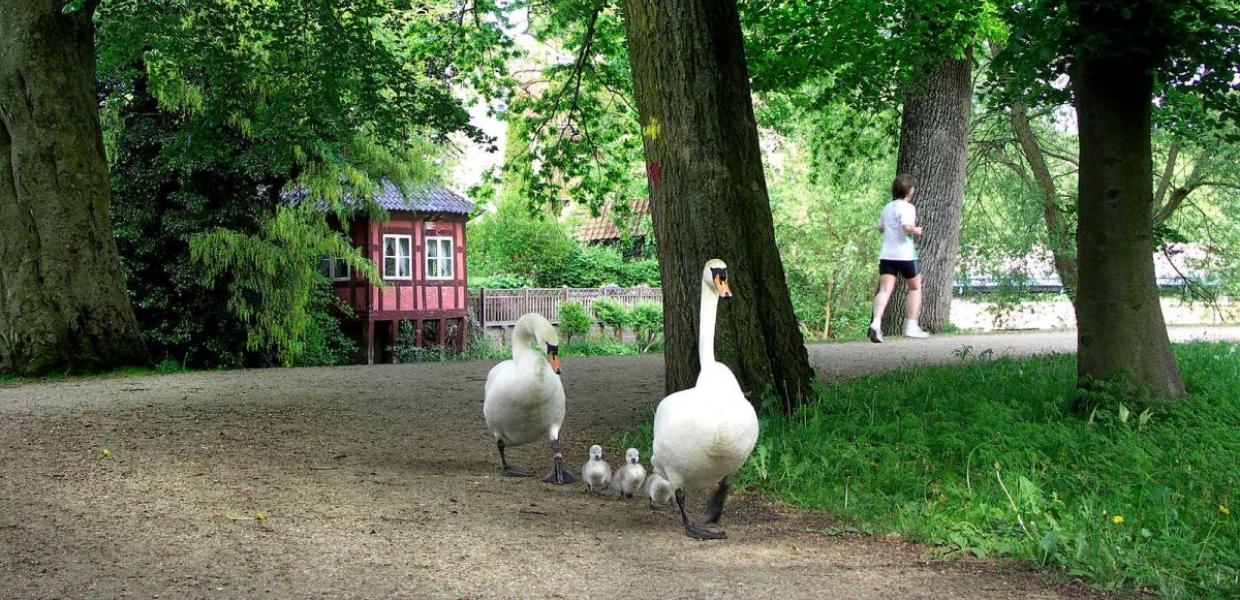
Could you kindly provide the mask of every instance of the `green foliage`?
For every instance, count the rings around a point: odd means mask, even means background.
[[[531,115],[524,139],[516,141],[531,161],[541,165],[538,174],[530,179],[526,201],[538,206],[559,206],[564,196],[597,209],[610,201],[614,206],[625,206],[628,199],[645,195],[645,172],[633,167],[641,164],[642,146],[632,88],[623,18],[619,4],[581,0],[521,1],[517,7],[529,7],[530,32],[539,42],[573,55],[574,60],[534,63],[541,71],[539,79],[547,84],[531,95],[518,95],[509,109],[511,113]]]
[[[1225,123],[1240,123],[1240,97],[1235,93],[1234,66],[1240,63],[1240,28],[1222,25],[1240,22],[1240,5],[1231,0],[1176,0],[1135,3],[1118,1],[1041,0],[1006,5],[1002,16],[1011,26],[1011,40],[997,56],[989,92],[1004,102],[1020,100],[1032,106],[1055,106],[1069,103],[1071,88],[1056,84],[1071,74],[1078,58],[1119,56],[1145,61],[1154,66],[1159,104],[1178,116],[1156,117],[1168,129],[1193,138],[1193,132],[1226,130]],[[1086,13],[1104,15],[1108,27],[1083,28],[1080,19]],[[1240,136],[1234,129],[1228,136],[1234,143]]]
[[[469,243],[467,247],[470,272],[485,276],[504,274],[515,275],[543,286],[549,286],[564,270],[575,250],[575,243],[557,222],[543,214],[532,214],[514,202],[499,205],[497,212],[486,214],[468,224]]]
[[[641,301],[634,304],[628,315],[628,322],[633,329],[637,342],[637,346],[640,352],[648,352],[658,342],[663,331],[663,308],[661,303],[650,301]]]
[[[574,336],[583,336],[589,332],[595,322],[582,304],[574,302],[568,302],[561,305],[558,329],[564,340],[565,345],[570,345]]]
[[[471,334],[467,336],[465,347],[458,353],[455,348],[435,344],[417,345],[414,323],[406,320],[401,322],[395,345],[389,348],[399,363],[442,362],[456,360],[505,360],[511,357],[511,349],[497,343],[491,338],[483,334],[477,335]]]
[[[227,287],[228,276],[206,277],[207,264],[190,261],[189,238],[218,229],[229,230],[235,242],[261,238],[281,202],[280,191],[296,180],[339,208],[345,192],[365,192],[382,176],[407,186],[424,183],[439,167],[438,143],[459,132],[477,144],[491,142],[474,127],[452,87],[464,84],[485,95],[499,95],[509,83],[504,65],[512,50],[494,2],[477,2],[466,8],[451,0],[433,0],[414,7],[397,0],[349,0],[327,3],[276,1],[240,3],[229,1],[110,0],[97,11],[97,70],[102,92],[101,114],[114,185],[111,207],[124,276],[140,323],[153,354],[191,367],[265,365],[290,359],[286,348],[278,359],[248,343],[256,338],[228,307],[236,304]],[[306,313],[285,318],[286,324],[311,324],[312,309],[303,304]],[[373,207],[355,206],[374,214]]]
[[[817,110],[803,110],[784,102],[758,113],[761,120],[781,123],[784,145],[782,165],[771,168],[770,192],[776,235],[796,315],[807,338],[863,336],[876,279],[876,266],[881,238],[874,226],[888,197],[896,150],[890,143],[890,116],[870,118],[841,105]]]
[[[469,280],[469,287],[470,291],[482,288],[501,289],[516,289],[526,287],[534,287],[534,282],[523,276],[504,273],[499,273],[486,276],[471,276]]]
[[[318,287],[320,299],[312,302],[309,311],[309,320],[303,336],[304,342],[303,350],[292,361],[292,366],[329,366],[349,364],[358,356],[360,348],[356,342],[342,332],[340,318],[326,307],[335,307],[339,313],[340,308],[335,301],[334,295],[327,286]]]
[[[566,345],[562,350],[563,354],[569,356],[626,356],[638,354],[638,349],[632,345],[624,343],[611,336],[605,335],[592,338],[583,337],[578,341],[570,345]]]
[[[739,6],[746,35],[746,51],[756,92],[795,92],[814,104],[848,101],[856,96],[885,107],[900,103],[904,90],[923,74],[931,71],[947,59],[964,57],[971,47],[1006,36],[1006,28],[996,2],[967,0],[917,0],[895,3],[870,0],[847,0],[832,2],[805,2],[797,0],[740,0]]]
[[[595,299],[592,306],[598,319],[604,326],[611,327],[616,339],[622,338],[624,328],[630,324],[630,312],[619,302],[607,296]]]
[[[620,250],[612,246],[578,244],[557,280],[563,285],[574,287],[598,287],[608,285],[617,285],[624,287],[643,285],[658,286],[660,281],[657,261],[653,259],[645,259],[633,261],[625,261]]]
[[[329,227],[323,214],[281,206],[270,219],[265,221],[257,234],[249,234],[227,229],[221,229],[194,235],[190,240],[190,258],[203,267],[203,275],[208,286],[221,278],[227,278],[229,291],[227,309],[247,327],[246,347],[250,350],[272,351],[281,364],[291,365],[307,352],[308,335],[318,330],[312,313],[316,298],[316,291],[328,283],[317,269],[322,256],[338,257],[346,261],[354,271],[373,281],[379,281],[376,267],[344,238]]]
[[[1240,346],[1221,343],[1194,343],[1176,347],[1190,397],[1179,402],[1138,406],[1113,397],[1087,416],[1075,414],[1075,364],[1072,356],[987,360],[962,351],[960,365],[899,372],[827,384],[817,401],[788,418],[765,416],[758,446],[738,481],[798,505],[828,511],[850,530],[893,532],[939,547],[944,553],[1012,557],[1062,569],[1107,589],[1151,589],[1170,598],[1231,597],[1238,591],[1236,566],[1240,564],[1240,522],[1234,512],[1240,503],[1240,397],[1234,391],[1240,376]],[[649,449],[649,428],[626,435],[625,444]]]
[[[638,285],[658,286],[660,280],[657,260],[651,259],[626,261],[618,248],[608,246],[586,245],[574,241],[564,225],[542,212],[532,212],[519,201],[509,199],[502,202],[495,212],[485,214],[469,223],[468,261],[471,272],[471,286],[497,288],[530,286],[553,287],[597,287],[605,285],[633,286]]]

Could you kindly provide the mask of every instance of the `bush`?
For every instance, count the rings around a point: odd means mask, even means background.
[[[623,339],[623,331],[625,326],[629,324],[629,314],[627,309],[620,303],[612,298],[606,297],[597,298],[593,303],[595,313],[604,326],[612,328],[614,334],[617,339]]]
[[[359,345],[342,332],[340,320],[321,304],[310,308],[310,323],[305,332],[305,349],[293,359],[293,366],[333,366],[351,363],[359,351]]]
[[[653,301],[642,301],[635,304],[629,313],[628,320],[634,331],[640,352],[649,352],[658,341],[663,329],[663,308],[661,304]]]
[[[402,321],[396,344],[389,348],[399,363],[442,362],[452,360],[501,360],[511,358],[511,351],[488,336],[477,325],[477,321],[471,315],[467,320],[466,342],[462,351],[458,352],[451,346],[432,344],[420,347],[416,346],[416,332],[412,321]]]
[[[624,343],[610,336],[605,335],[594,339],[584,338],[580,341],[570,345],[565,345],[562,354],[569,356],[625,356],[637,354],[637,350],[632,346]]]
[[[562,336],[565,345],[571,344],[572,337],[587,334],[593,324],[593,320],[584,307],[580,303],[570,302],[562,305],[560,311],[559,331]]]

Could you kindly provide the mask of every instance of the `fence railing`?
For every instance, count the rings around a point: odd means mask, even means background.
[[[597,319],[593,306],[594,300],[604,297],[612,298],[621,304],[630,307],[640,301],[662,302],[662,288],[637,287],[633,288],[564,288],[481,289],[469,294],[470,305],[483,327],[508,327],[513,325],[520,316],[530,312],[539,313],[553,323],[559,323],[561,306],[569,301],[583,305],[587,312]]]

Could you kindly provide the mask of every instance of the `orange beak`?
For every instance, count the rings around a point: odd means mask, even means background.
[[[732,298],[732,293],[729,284],[719,276],[714,276],[714,282],[720,298]]]
[[[561,362],[558,354],[552,354],[548,356],[548,358],[551,366],[556,374],[561,374]]]

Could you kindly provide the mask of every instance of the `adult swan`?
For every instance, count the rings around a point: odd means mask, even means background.
[[[575,479],[563,466],[558,436],[565,414],[565,392],[559,376],[560,362],[558,355],[559,336],[557,330],[541,315],[532,312],[519,318],[513,329],[513,359],[498,363],[489,373],[485,387],[484,414],[487,427],[495,438],[501,461],[503,475],[513,477],[531,477],[533,473],[509,466],[505,454],[506,447],[527,444],[545,436],[549,438],[554,460],[553,471],[542,481],[559,484],[575,483]],[[536,342],[540,350],[533,349]]]
[[[702,274],[699,339],[701,369],[695,387],[669,395],[659,405],[654,418],[652,468],[672,484],[686,534],[691,538],[702,540],[727,538],[723,532],[703,529],[691,522],[685,510],[685,489],[716,488],[707,505],[705,525],[717,525],[728,493],[727,478],[741,467],[752,452],[759,434],[759,423],[755,412],[729,368],[714,359],[714,336],[719,298],[731,298],[727,267],[722,261],[715,259],[706,263]]]

